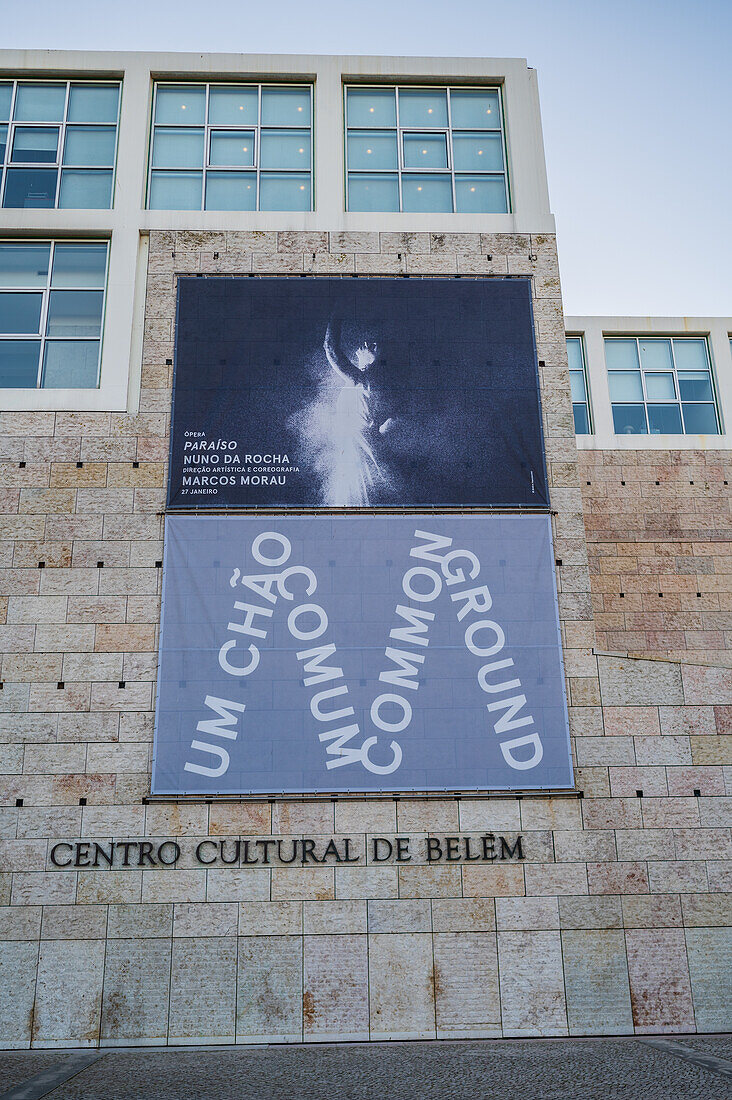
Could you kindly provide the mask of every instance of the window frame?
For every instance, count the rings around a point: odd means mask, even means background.
[[[346,213],[365,213],[350,210],[350,174],[397,176],[399,207],[396,211],[373,211],[369,213],[416,213],[403,209],[403,176],[427,174],[449,176],[451,185],[452,211],[433,211],[429,213],[473,213],[457,210],[457,178],[476,175],[486,179],[503,179],[506,210],[492,213],[511,214],[513,206],[509,167],[503,87],[503,83],[477,84],[455,84],[445,83],[419,84],[391,82],[371,83],[354,83],[344,79],[342,86],[344,194],[344,204]],[[453,142],[454,134],[473,133],[500,134],[503,163],[503,171],[456,169]],[[366,134],[377,131],[395,133],[397,148],[397,166],[393,168],[350,169],[348,156],[348,134]],[[348,94],[350,90],[365,91],[370,89],[376,90],[393,89],[395,96],[395,121],[393,126],[366,127],[349,125],[348,112]],[[498,127],[477,132],[475,127],[454,128],[452,120],[452,91],[494,92],[497,97],[499,112]],[[400,95],[401,91],[444,91],[446,96],[447,125],[421,129],[412,125],[401,126]],[[446,136],[447,168],[404,167],[404,134],[442,134]],[[482,216],[490,216],[491,212],[484,212]]]
[[[84,209],[114,209],[115,190],[119,145],[122,92],[123,80],[115,79],[34,78],[10,77],[0,77],[0,84],[12,84],[9,119],[0,123],[8,128],[4,162],[0,162],[0,210],[13,209]],[[15,168],[30,170],[37,167],[56,171],[56,182],[53,205],[47,207],[31,208],[8,207],[4,206],[9,170]],[[114,128],[115,138],[112,164],[108,166],[63,163],[68,127],[93,128]],[[60,207],[59,202],[63,170],[99,172],[111,171],[110,201],[108,207]],[[15,115],[19,85],[38,85],[36,84],[65,86],[63,117],[59,122],[15,120]],[[114,123],[68,121],[68,116],[72,86],[97,86],[117,87],[118,91],[116,119]],[[59,133],[55,162],[12,162],[11,157],[17,128],[32,128],[57,129]]]
[[[309,163],[307,169],[298,170],[300,175],[307,171],[310,182],[310,204],[303,213],[312,212],[315,208],[315,178],[314,112],[315,86],[313,82],[266,82],[221,80],[223,81],[154,80],[149,131],[149,143],[144,206],[146,210],[178,210],[174,207],[150,207],[153,171],[201,172],[201,199],[200,212],[206,212],[207,175],[210,171],[226,173],[254,172],[256,180],[255,205],[253,210],[244,212],[269,213],[260,209],[261,187],[261,132],[288,129],[301,129],[309,132]],[[153,168],[155,132],[158,125],[162,128],[181,129],[203,129],[203,162],[201,168]],[[156,123],[157,95],[160,87],[197,87],[205,90],[204,122],[197,124]],[[295,125],[262,126],[262,98],[263,89],[296,88],[308,90],[310,110],[307,124],[300,127]],[[233,124],[209,123],[211,87],[257,88],[257,121],[237,127]],[[223,166],[210,164],[211,136],[215,131],[254,130],[253,164],[249,166]],[[290,172],[293,176],[299,173],[297,169],[264,169],[264,173],[275,172]]]
[[[587,432],[578,433],[575,426],[575,435],[590,436],[595,435],[595,427],[592,404],[592,396],[590,388],[584,334],[580,333],[567,332],[565,335],[565,341],[576,340],[579,344],[586,398],[584,402],[575,402],[572,397],[573,413],[574,418],[574,404],[585,404],[587,413],[588,428]],[[571,375],[573,368],[569,364],[570,380],[571,385]]]
[[[647,334],[629,333],[603,333],[603,352],[610,404],[610,412],[614,436],[628,434],[642,436],[687,436],[708,435],[723,436],[723,429],[718,390],[712,358],[709,334],[680,333],[651,333]],[[620,371],[609,369],[606,351],[609,342],[631,340],[635,342],[641,384],[643,409],[646,432],[619,433],[615,429],[614,406],[640,405],[641,401],[618,401],[613,399],[610,387],[611,375]],[[676,357],[675,343],[693,339],[703,343],[706,357],[706,370],[709,376],[712,398],[706,401],[684,400],[681,395]],[[687,432],[684,405],[712,405],[715,417],[716,429],[714,433]],[[649,405],[663,405],[678,408],[682,432],[654,432],[650,430]],[[663,342],[669,344],[671,359],[670,370],[646,370],[641,353],[640,343]],[[671,398],[649,398],[646,383],[646,374],[672,374],[675,396]]]
[[[16,389],[31,392],[71,389],[80,390],[100,390],[101,369],[104,340],[110,266],[111,240],[107,237],[92,238],[40,237],[0,237],[0,245],[11,244],[50,244],[47,280],[43,287],[0,287],[0,293],[41,294],[42,299],[38,333],[11,334],[7,333],[0,334],[0,343],[9,340],[38,341],[40,346],[35,386],[19,387],[7,387],[3,389]],[[96,380],[93,386],[73,387],[46,387],[42,386],[46,344],[61,340],[87,342],[94,338],[79,336],[47,337],[48,314],[51,294],[54,289],[74,292],[99,291],[100,287],[72,287],[52,288],[55,249],[58,244],[64,245],[73,244],[83,245],[104,244],[106,249],[102,303],[98,344]]]

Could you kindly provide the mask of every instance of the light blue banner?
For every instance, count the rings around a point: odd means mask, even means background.
[[[167,516],[164,583],[152,791],[156,794],[259,794],[331,792],[474,791],[568,788],[573,784],[550,523],[547,516],[322,515],[317,517]]]

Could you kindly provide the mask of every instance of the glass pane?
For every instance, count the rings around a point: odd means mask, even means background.
[[[676,397],[673,375],[672,373],[645,373],[646,394],[648,399],[675,399]]]
[[[71,341],[55,340],[46,342],[45,346],[42,384],[43,388],[59,388],[63,387],[78,388],[96,387],[97,383],[99,352],[99,341]]]
[[[456,176],[455,182],[457,211],[471,213],[507,213],[507,200],[504,176]]]
[[[583,371],[584,366],[583,361],[581,343],[580,338],[569,338],[567,341],[567,352],[570,370],[576,370]]]
[[[408,168],[437,168],[444,169],[448,168],[447,157],[447,143],[445,134],[418,134],[404,133],[403,138],[403,144],[404,166]]]
[[[614,429],[616,434],[647,434],[645,411],[643,404],[635,404],[631,405],[612,405]]]
[[[256,173],[208,171],[206,181],[206,197],[205,208],[211,210],[256,210]]]
[[[81,209],[109,209],[111,205],[112,170],[63,169],[61,176],[61,183],[59,195],[59,207]]]
[[[185,172],[152,171],[149,204],[150,209],[192,210],[201,209],[202,199],[202,173]]]
[[[394,169],[398,168],[397,157],[396,131],[374,131],[367,133],[351,131],[348,136],[348,163],[350,169]]]
[[[204,143],[204,129],[156,128],[154,132],[153,153],[152,163],[154,167],[174,168],[179,167],[202,167],[203,163]]]
[[[18,85],[16,99],[14,117],[16,121],[44,122],[55,122],[63,120],[64,109],[66,96],[66,84],[37,84],[23,83]]]
[[[703,370],[709,368],[706,343],[705,339],[683,338],[673,340],[673,347],[677,370]]]
[[[478,90],[452,90],[450,94],[451,104],[451,119],[453,128],[482,129],[500,129],[500,116],[499,95],[498,91]]]
[[[643,395],[640,372],[618,371],[609,374],[609,387],[611,399],[615,401],[643,401]]]
[[[105,166],[112,167],[114,163],[114,158],[116,135],[116,127],[68,126],[66,132],[63,163],[84,166]]]
[[[254,162],[254,131],[213,131],[210,136],[210,164],[226,166],[252,166]]]
[[[683,404],[683,412],[686,432],[690,434],[719,434],[719,430],[714,405],[710,404]]]
[[[51,286],[55,288],[73,287],[80,288],[103,288],[105,283],[107,248],[106,243],[57,243],[55,247],[51,282]]]
[[[309,134],[302,131],[284,130],[261,131],[261,144],[260,167],[264,169],[310,169],[310,145]]]
[[[7,143],[7,136],[8,128],[5,124],[0,127],[0,168],[5,159],[5,154]]]
[[[495,171],[502,172],[504,168],[502,139],[500,134],[457,134],[453,134],[453,145],[455,165],[455,170],[484,171]]]
[[[116,123],[118,115],[119,85],[71,84],[67,121],[72,122],[101,123]]]
[[[433,90],[399,89],[399,119],[401,127],[447,127],[447,98],[446,91],[437,89]]]
[[[50,243],[6,242],[0,243],[0,287],[45,287],[47,280],[50,252]]]
[[[377,127],[387,128],[396,125],[396,98],[395,89],[391,88],[349,88],[347,92],[347,115],[349,127]]]
[[[672,370],[673,364],[671,353],[671,345],[669,340],[639,340],[641,361],[645,370],[659,370],[668,371]]]
[[[212,86],[209,93],[209,123],[213,125],[256,125],[258,121],[258,91],[256,87],[222,86],[218,87]]]
[[[50,296],[46,332],[47,336],[62,337],[99,337],[101,330],[101,322],[103,299],[103,291],[52,290]]]
[[[302,210],[310,210],[311,206],[310,197],[310,177],[306,174],[265,172],[260,173],[260,210],[283,210],[287,211]]]
[[[578,403],[573,405],[575,434],[590,434],[588,413],[586,404]]]
[[[649,403],[647,407],[650,434],[682,434],[681,414],[678,404],[653,404]]]
[[[205,120],[205,85],[158,85],[156,90],[155,113],[155,122],[159,124],[202,125]]]
[[[8,83],[0,84],[0,120],[6,121],[10,121],[10,111],[12,99],[12,84]]]
[[[11,162],[22,163],[55,163],[57,158],[58,137],[59,131],[54,127],[16,127],[14,134]]]
[[[402,202],[404,211],[415,212],[452,212],[452,189],[450,176],[409,175],[402,178]]]
[[[574,401],[586,401],[586,395],[584,371],[570,370],[571,393]]]
[[[39,334],[40,316],[42,304],[42,294],[14,293],[2,292],[0,296],[0,333],[7,334]]]
[[[6,170],[6,183],[3,204],[4,208],[53,208],[55,200],[57,169],[36,169],[15,168]]]
[[[608,370],[637,370],[639,366],[636,341],[631,339],[605,339],[605,357]]]
[[[262,88],[262,125],[310,126],[310,88],[292,87]]]
[[[679,387],[682,400],[693,401],[714,401],[709,372],[705,371],[679,371]]]
[[[398,179],[397,175],[350,173],[348,181],[348,205],[349,211],[358,212],[399,212],[399,196]]]
[[[0,388],[35,388],[37,384],[38,366],[40,350],[40,340],[0,340]]]

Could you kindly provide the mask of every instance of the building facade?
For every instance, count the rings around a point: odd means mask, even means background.
[[[731,318],[565,318],[546,179],[535,73],[521,60],[7,52],[2,55],[0,136],[5,139],[0,215],[0,443],[3,474],[0,737],[0,1044],[29,1047],[700,1032],[729,1030],[732,692],[730,529]],[[181,276],[302,278],[527,280],[530,287],[574,785],[550,790],[460,791],[250,797],[152,794],[151,781],[174,363],[179,350],[176,302]],[[287,863],[276,841],[301,842],[302,860]],[[483,860],[465,842],[490,838]]]

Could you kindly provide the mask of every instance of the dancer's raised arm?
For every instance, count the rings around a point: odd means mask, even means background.
[[[341,342],[342,324],[339,319],[331,319],[327,327],[324,342],[324,349],[330,366],[343,377],[355,383],[361,380],[359,370],[348,357],[343,350]]]

